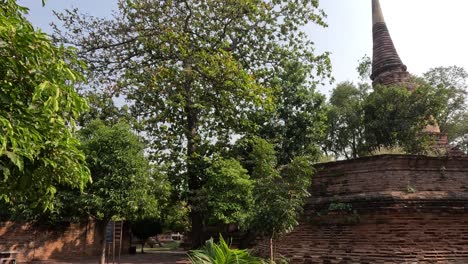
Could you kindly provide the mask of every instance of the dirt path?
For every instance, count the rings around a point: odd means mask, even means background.
[[[185,252],[178,251],[168,252],[154,252],[144,253],[146,254],[126,255],[122,256],[121,259],[120,264],[186,264],[188,263]],[[94,264],[98,263],[98,257],[91,258],[88,257],[79,259],[59,260],[37,261],[31,263],[38,264],[79,264]],[[119,263],[116,260],[115,264]]]

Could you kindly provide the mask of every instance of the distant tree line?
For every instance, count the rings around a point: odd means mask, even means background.
[[[356,85],[350,82],[339,83],[333,90],[329,102],[327,138],[324,145],[324,151],[337,158],[355,158],[380,153],[404,153],[437,155],[431,147],[432,137],[421,132],[428,125],[438,124],[442,133],[447,134],[450,143],[467,152],[468,128],[468,107],[467,95],[468,74],[463,68],[455,66],[449,67],[439,67],[431,69],[421,77],[413,77],[413,82],[418,87],[412,94],[405,87],[395,86],[388,87],[378,86],[372,89],[368,83],[363,82]],[[363,73],[364,81],[369,68],[370,59],[365,59],[358,68]]]

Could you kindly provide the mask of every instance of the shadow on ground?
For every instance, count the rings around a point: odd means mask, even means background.
[[[163,252],[153,251],[146,253],[142,254],[130,255],[123,255],[120,260],[120,264],[185,264],[189,263],[186,256],[186,252],[180,251],[165,251]],[[79,264],[94,264],[98,263],[99,257],[85,257],[87,258],[59,260],[37,261],[29,262],[35,264]],[[117,260],[113,263],[119,263]]]

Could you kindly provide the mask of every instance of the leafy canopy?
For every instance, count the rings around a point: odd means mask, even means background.
[[[442,89],[420,82],[417,89],[410,93],[405,87],[397,86],[376,86],[369,93],[366,85],[358,87],[351,83],[341,83],[333,90],[330,102],[330,109],[328,123],[328,138],[326,142],[326,150],[334,153],[337,157],[354,158],[369,155],[383,149],[402,149],[405,153],[420,154],[430,154],[431,137],[423,132],[425,127],[434,123],[444,112],[447,106],[448,94],[446,90]]]
[[[424,128],[435,123],[433,118],[437,119],[444,108],[445,94],[438,91],[431,86],[421,84],[415,91],[409,92],[405,87],[397,86],[378,86],[374,87],[374,91],[367,97],[364,105],[365,117],[364,121],[366,133],[366,143],[371,151],[382,148],[401,147],[408,153],[418,154],[431,152],[431,137],[427,134],[423,133]]]
[[[79,48],[81,57],[87,62],[90,70],[87,75],[95,84],[113,88],[116,94],[122,93],[133,102],[132,110],[142,122],[148,135],[153,160],[159,164],[166,163],[175,191],[181,193],[179,197],[194,197],[207,181],[204,172],[206,159],[227,148],[234,134],[245,135],[259,128],[253,117],[259,112],[268,112],[275,108],[275,92],[278,88],[278,82],[273,80],[279,73],[285,71],[286,61],[296,61],[301,64],[304,78],[315,83],[330,75],[330,65],[328,53],[315,55],[312,41],[308,40],[301,28],[311,22],[324,26],[324,14],[318,7],[318,0],[295,1],[289,0],[195,0],[179,1],[121,0],[119,4],[119,11],[114,18],[109,20],[80,15],[76,9],[58,15],[66,29],[63,33],[57,30],[56,40]],[[201,242],[198,236],[203,220],[195,200],[188,199],[191,212],[194,247]]]
[[[217,157],[212,160],[205,172],[205,181],[202,188],[195,194],[197,200],[198,210],[202,212],[206,217],[207,224],[213,224],[222,223],[227,224],[236,223],[244,227],[252,209],[252,196],[253,184],[247,172],[238,161],[232,158],[228,159]]]
[[[265,140],[260,138],[255,137],[250,139],[245,138],[239,144],[237,152],[238,157],[242,162],[243,166],[248,169],[251,178],[253,182],[253,190],[252,194],[253,204],[249,220],[244,227],[249,229],[260,235],[264,235],[275,238],[281,234],[290,232],[298,223],[299,217],[302,212],[306,199],[310,195],[308,189],[311,183],[312,177],[315,171],[309,157],[296,156],[289,164],[278,166],[276,152],[273,145]]]
[[[205,155],[208,148],[199,148],[205,144],[228,142],[233,132],[245,133],[247,127],[256,126],[249,121],[249,116],[260,108],[271,104],[271,90],[277,86],[272,83],[273,75],[284,70],[284,61],[299,61],[305,68],[301,71],[305,77],[315,81],[314,72],[320,78],[329,74],[330,65],[327,54],[316,56],[313,52],[312,44],[298,28],[310,22],[324,25],[322,12],[317,9],[318,1],[230,1],[207,0],[203,1],[121,1],[119,14],[112,21],[80,15],[76,9],[59,15],[68,30],[57,35],[58,40],[80,47],[80,55],[90,66],[89,74],[95,82],[111,84],[135,102],[134,110],[145,124],[148,135],[153,137],[151,145],[155,152],[155,158],[164,161],[187,160],[195,150],[189,150],[192,145],[196,146],[197,155]],[[183,171],[183,165],[173,171]]]
[[[259,128],[255,134],[265,139],[274,144],[279,164],[284,165],[289,163],[297,156],[308,156],[312,159],[316,159],[320,153],[320,143],[324,138],[326,134],[326,110],[325,97],[315,90],[316,84],[315,82],[308,80],[308,67],[297,61],[284,61],[282,65],[283,70],[276,75],[272,82],[275,87],[279,87],[274,91],[274,103],[275,107],[273,111],[265,112],[258,111],[255,117],[256,122]]]
[[[345,82],[339,84],[333,89],[329,104],[327,133],[328,135],[324,143],[326,150],[332,152],[336,157],[355,158],[365,153],[366,149],[364,133],[364,110],[363,106],[365,98],[369,95],[369,87],[364,84],[357,87],[352,83]]]
[[[432,68],[420,77],[413,76],[413,82],[419,86],[425,87],[423,93],[429,93],[427,100],[431,100],[432,106],[428,107],[435,111],[428,120],[432,122],[435,121],[440,128],[441,133],[447,134],[449,142],[453,145],[457,145],[467,152],[468,140],[468,74],[463,67],[455,66],[450,66],[446,67],[441,66]],[[366,55],[360,61],[357,70],[362,81],[370,81],[371,63],[371,59]],[[413,144],[413,151],[422,147],[416,147],[417,144]],[[421,111],[420,104],[419,107],[415,107],[416,111]],[[430,90],[425,86],[431,86]],[[422,101],[424,98],[420,98]]]
[[[75,137],[75,121],[82,112],[87,109],[87,104],[74,90],[74,83],[84,80],[81,74],[82,64],[77,60],[73,49],[53,45],[46,34],[35,29],[24,17],[28,9],[18,6],[14,0],[3,0],[0,9],[0,199],[8,201],[28,196],[33,203],[29,206],[51,209],[53,197],[59,184],[82,189],[90,179],[90,174],[85,162],[85,157],[79,149],[79,142]]]
[[[465,145],[465,151],[468,152],[468,130],[468,74],[464,68],[457,66],[452,66],[448,67],[437,67],[431,69],[423,75],[424,81],[446,93],[446,98],[444,103],[446,106],[438,118],[437,120],[442,133],[447,133],[449,141],[456,143],[463,147]]]
[[[158,215],[158,201],[152,193],[154,184],[161,184],[151,179],[151,168],[148,161],[144,155],[144,146],[140,138],[132,132],[127,124],[119,123],[112,126],[106,126],[100,121],[94,121],[80,131],[80,136],[88,165],[94,182],[80,197],[80,203],[88,215],[103,220],[109,220],[113,217],[123,218],[129,220],[147,217],[153,217]]]

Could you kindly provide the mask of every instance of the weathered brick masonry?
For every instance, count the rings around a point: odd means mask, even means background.
[[[81,223],[65,223],[59,226],[41,226],[24,223],[20,223],[6,222],[0,223],[0,251],[13,250],[19,252],[19,263],[23,263],[35,260],[40,260],[61,259],[74,258],[82,256],[99,256],[102,240],[102,230],[104,226],[92,221]],[[128,239],[128,233],[124,233],[124,253],[128,251],[129,240]]]
[[[289,258],[295,263],[468,263],[468,157],[437,157],[390,155],[385,155],[317,165],[319,172],[314,178],[311,190],[312,196],[307,204],[301,223],[293,232],[276,241],[275,254]],[[256,248],[266,256],[269,249],[267,243],[260,243]]]
[[[300,225],[291,233],[276,241],[276,254],[292,259],[293,263],[468,263],[468,157],[457,157],[461,152],[447,144],[447,136],[441,133],[437,124],[431,124],[424,129],[435,141],[433,148],[438,151],[447,150],[448,157],[435,157],[392,155],[370,157],[318,165],[319,173],[313,180],[311,190],[312,196],[308,202]],[[373,36],[373,50],[372,75],[373,85],[397,85],[405,87],[412,92],[418,87],[411,82],[410,75],[397,52],[384,19],[379,0],[372,0]],[[269,249],[267,243],[263,242],[256,246],[262,255],[268,255]]]

